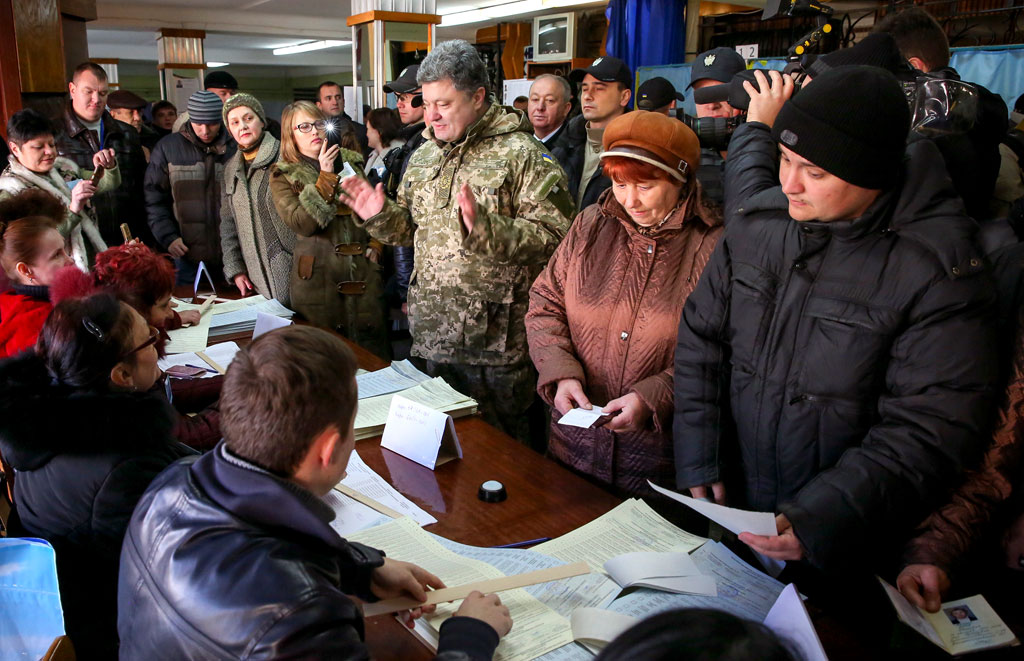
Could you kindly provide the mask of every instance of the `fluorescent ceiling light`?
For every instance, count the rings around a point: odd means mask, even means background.
[[[209,69],[212,68],[217,68],[227,66],[231,63],[225,62],[207,62],[205,67]]]
[[[451,10],[440,12],[443,17],[441,27],[448,27],[491,20],[533,12],[592,3],[595,0],[517,0],[517,1],[501,3],[476,9],[466,10],[461,7]]]
[[[324,40],[303,43],[274,49],[273,54],[277,56],[294,54],[317,50],[332,48],[350,45],[353,42],[346,40]]]

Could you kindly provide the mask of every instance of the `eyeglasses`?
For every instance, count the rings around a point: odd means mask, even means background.
[[[314,122],[303,122],[295,126],[294,128],[303,133],[309,133],[315,128],[318,132],[324,130],[326,126],[326,122],[323,120],[318,120]]]
[[[128,357],[148,347],[156,344],[160,337],[160,331],[156,328],[152,326],[149,326],[149,338],[135,348],[120,356],[119,360],[123,360]]]

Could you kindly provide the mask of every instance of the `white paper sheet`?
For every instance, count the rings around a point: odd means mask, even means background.
[[[783,639],[795,646],[802,661],[827,661],[827,656],[804,604],[794,584],[790,584],[785,587],[766,617],[763,623]]]
[[[566,413],[558,420],[558,424],[583,428],[590,428],[598,419],[604,415],[603,407],[594,406],[591,410],[579,408],[575,408]]]
[[[619,613],[595,608],[580,608],[573,613],[570,620],[573,638],[596,654],[610,642],[640,621],[636,618]]]
[[[438,520],[422,509],[395,489],[382,477],[375,472],[362,460],[357,451],[353,451],[346,470],[347,474],[341,483],[377,501],[386,506],[411,518],[421,526],[431,525]]]
[[[293,323],[291,319],[276,316],[257,311],[257,313],[252,337],[255,339],[264,334],[270,331],[288,326]]]
[[[391,518],[378,512],[339,492],[332,490],[322,499],[334,510],[335,518],[329,525],[343,538],[355,532],[391,521]]]
[[[399,392],[414,386],[430,379],[430,377],[416,369],[408,360],[394,361],[389,367],[357,376],[358,396],[361,399]]]
[[[645,587],[673,592],[717,596],[717,588],[713,577],[702,574],[687,552],[630,552],[611,559],[604,564],[605,571],[621,587]]]
[[[212,345],[203,350],[209,358],[217,363],[226,370],[239,350],[239,346],[234,342],[225,342]],[[176,365],[193,365],[205,368],[210,366],[193,352],[169,355],[159,360],[158,364],[161,369],[165,371],[170,367]],[[207,372],[196,378],[208,378],[218,375],[214,372]]]
[[[176,354],[203,351],[207,346],[211,324],[212,316],[208,314],[203,314],[198,324],[173,330],[167,332],[170,339],[165,346],[165,353],[170,354]]]

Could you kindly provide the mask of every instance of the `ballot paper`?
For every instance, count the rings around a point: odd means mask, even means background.
[[[405,398],[450,415],[454,418],[475,413],[477,409],[477,402],[471,398],[456,391],[438,376],[437,378],[424,381],[399,393]],[[355,423],[355,439],[359,440],[372,437],[382,433],[389,414],[393,393],[359,400]]]
[[[827,661],[827,656],[801,597],[794,584],[789,584],[783,590],[765,618],[763,623],[782,639],[789,642],[799,653],[799,658],[803,661]]]
[[[693,509],[737,535],[743,532],[747,532],[757,535],[773,537],[778,535],[775,514],[768,512],[757,512],[728,507],[686,496],[658,486],[649,481],[649,485],[656,491]],[[785,562],[773,559],[754,552],[755,555],[767,571],[774,577],[778,576],[785,566]]]
[[[702,574],[688,554],[684,552],[632,552],[617,556],[605,562],[604,569],[613,580],[622,588],[635,587],[644,587],[673,592],[717,596],[716,584],[713,577]]]
[[[587,561],[594,572],[605,573],[604,566],[607,561],[627,551],[649,551],[658,552],[679,551],[688,552],[699,547],[709,540],[691,534],[671,524],[640,499],[630,499],[598,518],[560,537],[533,547],[533,551],[554,557],[565,562]]]
[[[264,334],[270,331],[288,326],[293,323],[291,319],[278,316],[257,311],[252,337],[254,340]]]
[[[602,407],[595,406],[590,410],[579,408],[573,408],[565,414],[558,420],[558,424],[583,428],[589,428],[600,418],[605,415]]]
[[[191,326],[186,326],[173,330],[167,331],[169,339],[164,348],[166,354],[177,354],[201,351],[205,349],[208,343],[212,319],[211,315],[205,314],[200,317],[199,323]]]
[[[626,615],[596,608],[580,608],[573,613],[570,619],[573,638],[595,654],[620,635],[640,621],[636,618]]]
[[[216,337],[233,334],[247,333],[254,330],[258,313],[262,313],[288,319],[294,317],[294,312],[275,299],[267,299],[260,294],[248,297],[215,303],[202,318],[209,320],[208,333],[210,337]],[[201,306],[175,299],[175,310],[180,311],[199,310]]]
[[[407,360],[393,361],[389,367],[357,376],[358,396],[360,400],[372,397],[400,392],[430,379],[430,377],[417,369]]]
[[[334,512],[335,516],[330,525],[342,538],[361,530],[391,521],[391,518],[333,489],[322,498]]]
[[[978,595],[943,603],[937,613],[930,613],[913,605],[895,588],[882,579],[878,578],[897,613],[898,618],[938,647],[952,655],[1020,645],[1014,634],[994,611],[982,595]]]
[[[438,576],[448,585],[461,585],[504,576],[502,572],[485,562],[461,556],[447,549],[406,517],[385,524],[364,530],[349,536],[349,540],[385,550],[389,558],[411,562]],[[498,661],[528,661],[571,642],[572,636],[569,621],[531,595],[523,588],[501,592],[502,603],[508,607],[515,626],[501,641],[494,656]],[[426,629],[425,643],[432,634],[435,646],[437,632],[444,620],[454,614],[461,602],[439,605],[435,613],[421,618],[420,630]]]
[[[239,346],[234,342],[223,342],[201,349],[209,358],[226,370],[239,350]],[[164,356],[158,362],[158,366],[165,371],[169,368],[176,365],[191,365],[213,369],[208,364],[194,352]],[[207,371],[197,378],[207,378],[217,376],[217,371]]]
[[[412,518],[417,524],[424,526],[436,523],[438,520],[422,509],[395,489],[381,476],[374,471],[362,460],[357,451],[353,451],[350,456],[345,477],[341,480],[342,484],[368,497],[401,514]]]

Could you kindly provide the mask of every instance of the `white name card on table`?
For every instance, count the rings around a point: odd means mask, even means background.
[[[274,315],[257,312],[256,316],[256,320],[252,337],[254,340],[263,334],[276,329],[292,325],[292,320]]]
[[[418,403],[399,395],[394,395],[391,402],[388,417],[382,437],[381,446],[433,470],[437,466],[455,458],[462,458],[462,450],[457,437],[451,416]]]

